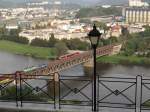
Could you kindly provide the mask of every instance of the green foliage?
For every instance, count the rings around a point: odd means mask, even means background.
[[[122,48],[121,55],[113,56],[99,57],[98,60],[100,62],[106,63],[121,64],[128,64],[126,65],[130,64],[145,65],[150,65],[150,58],[149,60],[150,54],[150,28],[149,26],[145,26],[146,30],[144,32],[129,34],[128,31],[125,30],[124,35],[121,36],[123,45]],[[106,40],[101,40],[101,43],[104,45],[106,45],[112,42],[117,42],[117,38],[112,37]]]
[[[50,37],[48,42],[49,46],[50,47],[54,47],[55,45],[59,40],[55,38],[53,32]]]
[[[114,37],[111,37],[107,39],[101,39],[100,42],[99,46],[103,46],[112,44],[120,42],[120,40],[116,37],[112,36]]]
[[[9,87],[8,85],[6,88],[1,91],[0,99],[3,100],[15,100],[16,96],[16,90],[15,86]]]
[[[150,59],[148,58],[143,57],[131,56],[125,56],[119,55],[115,55],[113,56],[106,56],[97,58],[97,61],[102,63],[106,63],[119,64],[129,65],[129,64],[144,65],[150,65]]]
[[[105,23],[102,22],[94,21],[94,24],[97,24],[95,25],[101,29],[105,29],[103,30],[105,31],[109,30],[109,26],[108,28]]]
[[[145,37],[150,36],[150,26],[144,26],[146,30],[145,31],[140,33],[141,36]]]
[[[68,49],[65,43],[63,42],[59,42],[55,44],[55,47],[57,56],[60,56],[66,54]]]
[[[53,33],[52,33],[49,39],[49,40],[37,38],[33,39],[30,44],[34,46],[45,47],[54,47],[55,45],[59,40],[55,38]]]
[[[43,39],[37,38],[36,38],[32,40],[30,44],[33,46],[46,47],[50,46],[49,45],[48,41]]]
[[[140,56],[144,56],[149,57],[150,47],[150,43],[149,45],[150,41],[150,27],[147,27],[145,31],[143,32],[130,34],[124,38],[123,42],[124,40],[124,43],[122,49],[124,55],[128,56],[135,55]]]
[[[50,48],[36,47],[28,45],[21,44],[9,41],[0,40],[0,50],[10,52],[12,53],[25,55],[39,58],[44,58],[46,59],[51,58],[55,56],[56,56],[56,55],[53,48]]]
[[[128,36],[129,34],[129,32],[127,28],[123,27],[122,28],[122,35],[124,36]]]
[[[89,43],[88,43],[84,41],[79,40],[81,39],[76,38],[68,40],[66,39],[61,40],[65,43],[66,43],[67,47],[71,50],[87,50],[89,47],[90,46]]]
[[[7,40],[20,43],[24,44],[28,44],[29,40],[27,38],[23,37],[21,37],[13,35],[3,35],[0,39],[3,40]]]
[[[98,16],[113,15],[121,15],[122,13],[122,12],[121,8],[112,7],[108,8],[97,7],[95,8],[84,8],[80,9],[78,13],[76,14],[76,18],[78,18],[91,17]]]
[[[28,44],[29,42],[29,40],[27,38],[23,37],[19,37],[20,28],[16,30],[15,28],[13,31],[13,29],[9,31],[8,31],[3,27],[4,28],[0,28],[0,39],[3,40],[7,40],[16,42],[24,44]]]
[[[34,89],[26,85],[22,85],[22,91],[20,91],[18,87],[17,92],[17,96],[18,100],[20,100],[21,96],[23,101],[45,101],[47,102],[51,100],[48,95],[47,95],[41,91],[37,92],[33,90]],[[0,95],[0,99],[3,100],[16,100],[16,87],[14,86],[7,86],[4,90],[3,88]],[[22,92],[22,97],[21,95],[20,97],[20,92]]]

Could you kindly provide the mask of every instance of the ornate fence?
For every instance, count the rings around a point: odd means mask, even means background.
[[[21,77],[23,76],[18,77],[20,78],[20,87],[19,85],[20,91],[19,89],[20,95],[20,99],[19,99],[21,103],[21,107],[23,103],[30,103],[47,104],[53,104],[55,109],[55,103],[56,105],[55,98],[56,100],[55,95],[55,82],[53,76],[47,76],[41,75],[35,78],[36,77],[30,75],[30,76]]]
[[[87,77],[67,76],[61,76],[59,79],[59,107],[60,109],[62,105],[70,105],[87,106],[91,106],[92,108],[92,98],[93,100],[92,95],[92,82],[91,78]]]
[[[13,83],[17,82],[16,79],[16,75],[14,74],[8,74],[6,75],[0,75],[0,102],[15,102],[17,107],[18,105],[17,101],[18,99],[17,95],[18,93],[17,86],[18,85]]]
[[[13,102],[17,105],[15,106],[23,106],[23,104],[28,103],[46,104],[50,104],[54,105],[54,109],[55,107],[56,102],[55,91],[55,85],[54,76],[48,75],[50,76],[45,76],[41,75],[37,76],[27,76],[29,75],[24,76],[20,74],[11,74],[7,75],[4,75],[0,76],[0,102]]]
[[[127,78],[111,77],[99,77],[98,83],[99,91],[99,99],[98,101],[99,107],[103,107],[120,108],[128,108],[135,109],[136,102],[135,100],[137,88],[136,87],[136,78]]]
[[[4,75],[0,76],[0,102],[12,102],[18,106],[23,106],[27,103],[46,104],[53,106],[53,109],[64,108],[66,108],[66,106],[82,106],[87,107],[92,109],[93,105],[93,84],[92,77],[80,76],[59,76],[57,81],[55,75],[50,75],[46,76],[42,75],[34,76],[29,75],[24,76],[20,74],[14,75],[16,74],[11,74],[13,75]],[[144,110],[150,110],[150,79],[142,77],[143,76],[138,76],[135,78],[131,78],[109,77],[101,77],[97,76],[97,99],[97,105],[99,109],[104,107],[111,108],[123,108],[128,109],[135,110],[135,112],[141,112]]]

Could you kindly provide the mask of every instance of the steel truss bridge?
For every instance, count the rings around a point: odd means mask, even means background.
[[[93,51],[88,51],[81,53],[75,56],[65,59],[56,60],[52,61],[49,62],[48,65],[40,67],[38,67],[32,70],[28,71],[18,71],[15,73],[11,73],[14,74],[15,74],[19,72],[20,75],[21,73],[24,77],[25,75],[28,76],[32,76],[45,75],[49,75],[55,73],[57,73],[63,70],[68,69],[76,65],[82,64],[91,60],[93,55],[92,52]],[[120,44],[111,44],[113,45],[109,45],[97,48],[96,54],[97,52],[97,57],[108,55],[113,55],[119,53],[122,45]],[[5,76],[7,75],[5,74],[4,74]],[[2,73],[1,75],[3,75]]]
[[[47,66],[35,69],[29,72],[23,72],[23,74],[28,75],[36,75],[34,76],[41,75],[47,75],[49,74],[58,72],[72,67],[76,65],[77,65],[87,62],[91,60],[93,55],[92,52],[93,51],[89,51],[82,53],[76,56],[74,56],[70,58],[58,60],[50,61],[48,65]],[[120,44],[114,44],[112,45],[108,45],[103,47],[99,47],[96,52],[97,52],[97,57],[108,55],[112,55],[117,54],[119,53],[122,45]]]

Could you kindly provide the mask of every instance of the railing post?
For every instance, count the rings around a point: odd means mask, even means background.
[[[138,75],[136,78],[136,89],[135,94],[136,92],[135,96],[136,94],[135,99],[135,112],[141,112],[141,108],[142,96],[142,76]]]
[[[22,74],[20,72],[19,77],[20,89],[20,98],[21,108],[23,106],[22,103]]]
[[[16,96],[16,105],[18,108],[18,86],[16,85],[18,85],[17,81],[18,79],[17,75],[18,73],[16,71],[15,76],[15,89],[16,93],[15,91],[16,95],[15,98]]]
[[[53,75],[54,86],[53,90],[54,88],[54,101],[55,105],[54,103],[54,108],[57,109],[59,101],[57,104],[57,98],[56,100],[57,97],[55,96],[59,96],[59,90],[60,92],[59,85],[59,73],[57,72],[56,71]]]
[[[61,82],[60,75],[58,76],[59,78],[58,77],[59,80],[58,85],[59,83],[58,87],[59,85],[59,109],[61,109],[61,86],[60,88],[61,84],[60,85]]]

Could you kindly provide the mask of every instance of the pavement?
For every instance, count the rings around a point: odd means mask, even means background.
[[[54,109],[54,105],[50,104],[43,104],[27,103],[23,103],[23,107],[16,107],[16,103],[12,102],[0,102],[0,112],[92,112],[91,109],[91,107],[84,106],[80,107],[82,106],[71,106],[67,105],[65,106],[61,106],[61,109],[59,109],[59,105],[57,103],[56,105],[56,109]],[[135,110],[133,109],[128,109],[112,108],[108,108],[104,107],[106,108],[101,108],[100,107],[99,112],[135,112]],[[141,112],[150,112],[150,110],[142,110]],[[141,111],[137,111],[139,112]]]

